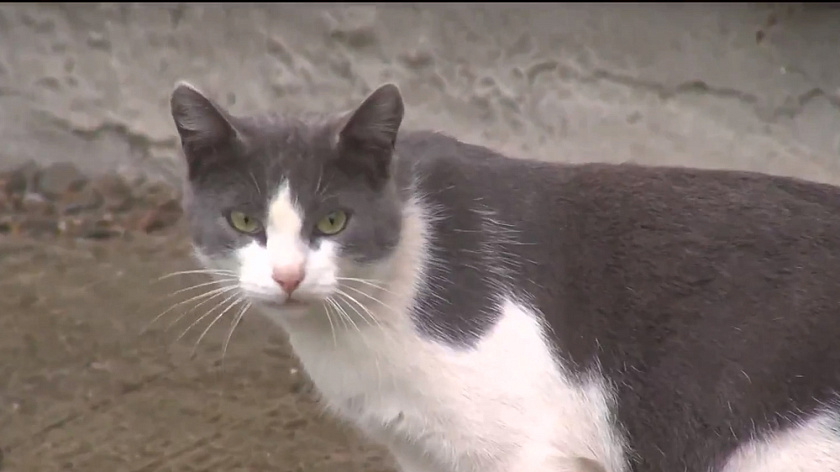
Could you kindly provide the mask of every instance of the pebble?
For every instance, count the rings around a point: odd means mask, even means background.
[[[22,211],[29,215],[41,216],[54,214],[55,210],[55,205],[43,196],[37,193],[27,192],[21,197],[21,207]]]
[[[60,162],[49,165],[40,172],[37,181],[37,191],[46,196],[53,198],[58,197],[67,193],[78,190],[86,183],[87,179],[73,164],[66,162]]]
[[[179,202],[175,200],[168,200],[153,208],[142,212],[134,221],[133,228],[140,231],[148,233],[154,232],[173,225],[180,217],[182,212],[181,207]]]
[[[29,161],[20,166],[15,169],[0,176],[0,187],[2,187],[4,193],[8,196],[16,194],[23,194],[28,190],[34,188],[34,184],[39,168],[34,162]]]
[[[12,212],[16,210],[16,203],[12,200],[11,196],[6,195],[4,192],[0,192],[0,214],[7,214]]]
[[[55,236],[59,234],[59,222],[56,218],[39,216],[31,217],[27,217],[17,221],[13,231],[21,235],[25,235],[34,237]]]
[[[96,189],[90,186],[86,186],[79,190],[68,192],[61,196],[60,202],[62,214],[69,215],[75,214],[100,207],[103,201],[102,197]]]
[[[176,224],[182,216],[179,194],[176,188],[163,184],[152,184],[141,182],[130,182],[118,175],[107,175],[89,179],[70,163],[57,163],[41,168],[30,162],[10,171],[0,172],[0,236],[5,234],[38,238],[59,236],[99,240],[126,236],[132,231],[150,233],[160,231]]]
[[[91,182],[91,186],[95,191],[99,193],[103,200],[103,205],[106,210],[118,212],[128,210],[132,203],[133,196],[131,187],[128,182],[117,176],[111,175],[107,175],[95,179]]]

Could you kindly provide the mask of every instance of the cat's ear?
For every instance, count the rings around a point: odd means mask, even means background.
[[[342,160],[368,172],[369,176],[378,181],[389,177],[391,160],[400,126],[404,115],[404,105],[399,88],[392,84],[385,84],[374,91],[354,110],[341,121],[338,141]]]
[[[200,159],[205,155],[220,150],[241,139],[241,135],[234,125],[230,116],[217,104],[192,85],[184,81],[180,81],[176,85],[170,97],[170,105],[171,113],[185,153],[190,165],[196,164],[196,160]]]

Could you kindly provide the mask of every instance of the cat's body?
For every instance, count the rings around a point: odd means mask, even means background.
[[[840,466],[840,188],[753,173],[598,164],[572,166],[514,159],[436,133],[400,133],[402,102],[395,88],[382,87],[352,114],[314,124],[293,120],[232,118],[186,85],[173,94],[173,110],[191,170],[185,202],[201,260],[237,275],[247,296],[265,302],[264,311],[287,331],[294,350],[330,409],[391,449],[404,472],[611,472],[835,472]],[[231,209],[245,212],[262,222],[230,231]],[[289,293],[276,285],[293,290],[309,306],[283,304]]]

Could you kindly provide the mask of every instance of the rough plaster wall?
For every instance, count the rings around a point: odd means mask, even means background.
[[[517,155],[571,161],[632,161],[759,169],[836,182],[840,144],[840,11],[830,6],[712,5],[596,5],[396,5],[386,6],[138,4],[4,4],[0,12],[0,168],[33,158],[42,162],[70,160],[89,172],[116,169],[174,178],[180,171],[167,101],[173,82],[184,77],[207,90],[236,113],[254,110],[347,107],[384,81],[395,81],[403,90],[408,105],[406,125],[444,129],[462,138],[490,144]],[[774,11],[778,21],[758,44],[755,34]]]

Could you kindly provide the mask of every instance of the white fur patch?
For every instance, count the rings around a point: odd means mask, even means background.
[[[837,428],[840,423],[840,414],[835,412],[823,414],[780,432],[773,434],[766,438],[754,440],[740,447],[727,463],[721,472],[840,472],[840,433]]]
[[[331,410],[390,447],[405,472],[557,472],[579,457],[594,458],[612,472],[626,471],[623,446],[608,420],[611,396],[600,377],[594,376],[581,383],[571,380],[554,359],[537,314],[530,307],[499,293],[500,322],[472,350],[460,351],[418,336],[407,314],[423,278],[423,269],[428,262],[426,218],[418,205],[409,205],[405,212],[403,237],[391,260],[351,277],[373,282],[363,285],[344,281],[338,286],[355,299],[336,297],[349,322],[342,327],[337,319],[332,326],[316,321],[327,317],[310,315],[281,323],[289,334],[293,348]]]
[[[274,269],[286,272],[293,272],[298,271],[305,266],[307,257],[307,245],[300,237],[303,221],[303,210],[299,208],[293,198],[288,184],[284,184],[280,188],[275,198],[270,202],[266,224],[267,248],[268,256]]]

